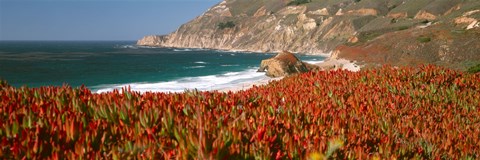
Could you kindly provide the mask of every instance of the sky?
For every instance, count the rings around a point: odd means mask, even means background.
[[[174,31],[181,25],[199,16],[211,7],[220,2],[222,0],[0,0],[0,40],[136,40],[141,38],[146,35],[160,35],[170,33]]]

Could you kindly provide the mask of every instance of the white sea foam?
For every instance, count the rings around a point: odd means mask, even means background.
[[[256,51],[240,50],[213,50],[214,52],[227,53],[225,52],[236,53],[266,53],[261,51],[260,50]]]
[[[228,72],[222,75],[228,76],[232,76],[241,74],[241,72]]]
[[[189,67],[184,67],[187,69],[193,69],[200,68],[204,68],[206,66],[191,66]]]
[[[238,66],[241,66],[239,65],[234,65],[224,64],[226,65],[220,65],[223,67]]]
[[[172,50],[178,52],[182,52],[197,51],[204,51],[209,49],[195,48],[176,48]]]
[[[190,49],[173,49],[173,51],[180,52],[193,51]]]
[[[222,74],[196,77],[191,77],[183,78],[172,81],[167,82],[145,83],[135,83],[116,85],[103,85],[94,87],[99,89],[94,92],[99,93],[103,93],[112,91],[115,89],[121,90],[121,88],[129,86],[133,91],[146,92],[182,92],[188,89],[196,89],[201,91],[214,90],[221,90],[227,88],[240,87],[244,84],[251,83],[268,78],[262,73],[256,72],[256,69],[249,69],[244,71],[238,72],[230,72]]]
[[[313,59],[313,60],[302,61],[310,64],[316,64],[324,62],[323,60],[318,61],[318,60]]]
[[[131,49],[138,49],[138,46],[134,45],[118,45],[113,48]]]
[[[207,62],[202,61],[198,61],[193,63],[200,64],[206,64]]]
[[[147,46],[131,45],[118,45],[113,48],[129,49],[133,49],[146,48],[159,48],[157,47]]]

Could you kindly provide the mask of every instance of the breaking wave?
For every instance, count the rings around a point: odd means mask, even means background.
[[[248,69],[248,70],[237,72],[229,72],[217,75],[213,75],[194,77],[188,77],[166,82],[144,83],[135,83],[111,85],[101,85],[92,88],[99,88],[98,90],[94,90],[94,92],[99,93],[111,92],[115,89],[121,90],[122,88],[130,86],[131,90],[138,91],[142,93],[147,92],[182,92],[186,90],[196,89],[200,91],[215,90],[220,90],[228,88],[238,87],[242,87],[243,84],[253,83],[268,78],[262,73],[256,72],[256,69]]]

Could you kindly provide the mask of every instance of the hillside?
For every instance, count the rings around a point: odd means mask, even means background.
[[[479,49],[480,42],[476,41],[479,32],[480,2],[476,0],[317,0],[305,1],[308,3],[292,4],[292,0],[225,0],[213,7],[197,18],[181,26],[174,32],[168,35],[157,35],[147,36],[138,41],[138,45],[186,48],[206,48],[226,50],[238,50],[264,52],[275,52],[285,50],[301,53],[312,54],[332,53],[339,46],[345,45],[359,47],[369,46],[378,42],[383,42],[382,46],[395,46],[389,49],[381,50],[388,52],[394,50],[407,50],[411,52],[405,57],[396,53],[388,54],[394,59],[416,59],[425,52],[443,54],[432,59],[428,57],[424,62],[440,61],[447,63],[469,60],[478,61],[480,59],[474,52]],[[396,45],[397,42],[403,42],[403,38],[411,39],[412,37],[429,36],[425,40],[432,37],[441,31],[446,37],[435,37],[432,44],[419,43],[415,40],[407,40],[408,45]],[[348,58],[363,62],[371,62],[370,60],[348,55],[350,53],[336,54],[342,58]],[[458,56],[450,54],[463,54],[464,49],[470,56]],[[425,45],[430,49],[418,49],[408,50],[408,47],[423,48]],[[455,57],[453,61],[441,57]],[[446,44],[449,52],[443,52]],[[409,32],[415,32],[420,34],[409,35]],[[389,61],[374,61],[380,64]],[[473,37],[468,40],[462,37]],[[303,0],[295,0],[299,3]],[[466,43],[466,45],[456,45]]]
[[[339,45],[330,58],[343,58],[355,61],[367,67],[376,67],[388,64],[398,66],[415,66],[425,64],[433,64],[446,67],[463,70],[480,63],[480,56],[479,52],[480,46],[479,40],[480,34],[480,30],[476,29],[468,30],[459,29],[451,25],[440,24],[425,28],[415,28],[391,33],[387,33],[367,42],[362,43]]]

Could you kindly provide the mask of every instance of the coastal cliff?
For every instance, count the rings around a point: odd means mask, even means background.
[[[378,17],[386,14],[385,7],[372,0],[372,7],[367,9],[361,8],[362,2],[355,2],[351,0],[337,1],[313,1],[309,3],[297,5],[289,5],[290,0],[225,0],[210,9],[200,16],[178,28],[176,31],[168,35],[158,36],[147,36],[139,41],[138,45],[187,48],[206,48],[226,50],[236,50],[270,52],[276,52],[287,50],[303,53],[317,54],[328,53],[357,33],[362,27]],[[232,22],[235,26],[227,27],[221,27],[221,24]]]
[[[277,52],[286,50],[298,53],[313,54],[325,54],[336,53],[332,58],[345,58],[367,63],[388,64],[389,61],[371,59],[378,59],[378,54],[371,55],[372,45],[380,43],[384,44],[372,49],[390,58],[397,63],[396,58],[405,59],[416,59],[422,56],[422,52],[426,51],[438,53],[434,60],[428,59],[420,62],[431,62],[442,61],[446,63],[463,61],[473,57],[475,62],[480,60],[475,54],[479,47],[478,40],[472,41],[461,37],[473,37],[478,36],[480,15],[480,2],[476,0],[225,0],[211,8],[200,16],[181,26],[173,33],[166,35],[149,35],[138,41],[137,45],[184,48],[207,48],[212,49],[263,52]],[[465,51],[457,47],[465,47],[469,56],[457,56],[451,61],[447,61],[453,51]],[[464,35],[435,39],[433,35],[439,30],[443,32],[450,32],[446,36],[459,33]],[[365,50],[369,56],[357,56],[349,52],[348,48]],[[395,45],[404,38],[411,39],[415,39],[407,41],[408,45]],[[408,50],[408,55],[390,54],[390,52]],[[426,50],[413,48],[423,48],[424,45],[431,48]],[[375,56],[376,58],[363,59],[363,57]],[[432,41],[436,45],[428,45],[431,43],[422,41]],[[468,42],[468,45],[455,45]],[[419,33],[408,36],[410,32]],[[449,52],[441,52],[447,48]]]

